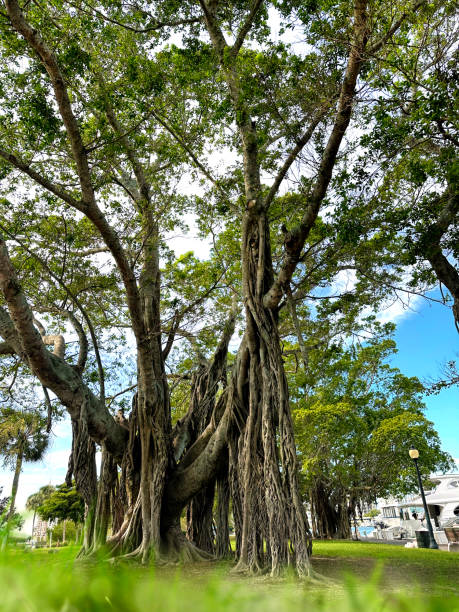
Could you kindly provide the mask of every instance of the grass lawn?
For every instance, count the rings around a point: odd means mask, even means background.
[[[459,554],[440,550],[420,549],[407,549],[401,546],[360,542],[334,541],[314,541],[313,567],[319,572],[327,576],[336,578],[347,572],[364,580],[369,579],[377,565],[381,562],[381,583],[385,589],[395,589],[399,588],[410,589],[415,588],[442,596],[448,594],[459,596]]]
[[[231,574],[231,562],[206,563],[192,566],[141,567],[123,564],[114,567],[105,561],[94,564],[75,564],[76,547],[30,551],[14,550],[0,558],[0,612],[92,611],[113,610],[131,612],[165,611],[170,612],[219,610],[241,612],[275,611],[346,612],[459,612],[459,554],[428,550],[406,549],[396,546],[349,542],[314,542],[313,568],[331,581],[323,584],[313,581],[300,581],[288,575],[281,579],[272,579],[266,576],[248,578]]]

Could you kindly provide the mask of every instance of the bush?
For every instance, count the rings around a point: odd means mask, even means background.
[[[367,517],[373,518],[380,515],[381,513],[381,511],[377,509],[371,509],[362,516]]]

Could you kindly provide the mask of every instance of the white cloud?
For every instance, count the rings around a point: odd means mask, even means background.
[[[376,315],[377,320],[381,323],[393,322],[397,324],[402,320],[418,312],[423,300],[422,296],[400,293],[402,297],[394,297],[385,303]],[[355,270],[343,270],[338,273],[331,286],[329,292],[331,295],[351,291],[355,288],[357,281]],[[369,307],[362,310],[362,317],[373,314],[373,310]],[[404,284],[402,278],[400,285]]]
[[[416,296],[410,296],[410,298],[407,302],[403,303],[398,299],[395,300],[385,308],[379,311],[377,315],[377,320],[382,323],[391,322],[398,323],[402,320],[410,316],[419,312],[420,305],[423,301],[423,297],[415,295]]]
[[[59,450],[53,451],[47,454],[43,462],[44,463],[44,467],[50,470],[59,470],[65,468],[66,470],[68,463],[70,449],[66,450]]]
[[[72,433],[70,419],[66,418],[53,425],[52,429],[53,435],[59,438],[70,437]]]

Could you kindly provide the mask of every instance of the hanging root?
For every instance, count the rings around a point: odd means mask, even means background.
[[[177,557],[177,561],[183,563],[187,563],[215,561],[216,557],[213,555],[201,549],[200,549],[190,542],[186,541],[180,547]]]

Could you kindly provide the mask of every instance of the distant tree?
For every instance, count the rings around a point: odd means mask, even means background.
[[[8,407],[0,410],[0,454],[3,458],[4,465],[14,467],[14,473],[10,506],[8,511],[7,520],[13,517],[18,484],[23,461],[37,461],[42,458],[48,446],[49,440],[46,430],[46,421],[38,412],[16,410]]]
[[[81,530],[81,526],[77,523],[71,520],[67,520],[59,522],[54,528],[52,532],[54,541],[59,541],[63,542],[70,541],[77,541]]]
[[[38,514],[45,520],[66,520],[70,519],[76,523],[82,523],[84,520],[84,512],[85,508],[83,499],[77,491],[75,486],[69,486],[64,483],[56,488],[37,509]]]
[[[44,503],[55,490],[55,487],[52,485],[43,485],[39,490],[39,491],[29,496],[26,502],[26,510],[34,510],[32,529],[32,536],[34,532],[35,521],[38,508]]]
[[[376,509],[372,509],[362,515],[365,517],[374,518],[379,515],[380,515],[380,510]]]
[[[13,528],[20,529],[24,522],[23,518],[18,513],[14,513],[9,519],[9,510],[10,498],[8,497],[1,498],[3,487],[0,487],[0,531],[1,549],[3,550],[8,538],[9,531]]]
[[[9,498],[7,497],[3,497],[5,498],[0,497],[0,512],[0,517],[5,512],[8,506]],[[0,487],[0,495],[1,497],[1,495],[3,491],[3,487]]]
[[[307,374],[297,373],[296,408],[294,412],[298,449],[302,465],[306,493],[312,506],[313,526],[316,537],[350,538],[350,519],[358,513],[364,503],[371,503],[375,498],[408,493],[416,489],[415,473],[407,450],[412,444],[419,448],[423,458],[422,467],[426,479],[432,471],[445,470],[451,468],[451,457],[441,451],[439,437],[432,424],[424,415],[425,406],[421,400],[423,388],[418,379],[404,376],[399,370],[388,365],[387,360],[397,350],[391,337],[373,339],[360,346],[337,346],[311,355]]]

